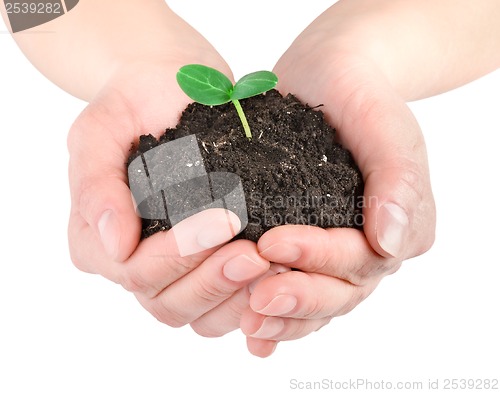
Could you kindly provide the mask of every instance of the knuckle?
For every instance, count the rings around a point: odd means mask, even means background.
[[[410,193],[413,200],[414,200],[418,203],[422,202],[425,198],[426,193],[425,191],[426,177],[422,172],[420,168],[414,161],[409,161],[403,168],[400,174],[400,181],[404,187],[406,193]]]
[[[308,335],[318,330],[325,325],[331,320],[331,317],[323,317],[325,318],[316,319],[284,320],[285,324],[285,329],[278,335],[280,336],[275,338],[283,340],[292,340],[299,339]]]
[[[236,329],[240,326],[240,321],[244,310],[248,309],[249,300],[248,295],[242,296],[232,296],[229,300],[225,302],[223,308],[205,315],[191,322],[191,326],[194,331],[201,336],[206,337],[220,337]],[[240,292],[240,295],[244,295],[244,292]]]
[[[77,205],[75,207],[80,213],[87,223],[91,224],[96,223],[98,219],[97,214],[99,213],[97,203],[98,205],[98,200],[95,196],[100,195],[97,189],[98,185],[97,180],[89,177],[81,177],[76,187],[73,191],[76,196]]]
[[[314,318],[322,312],[323,308],[323,306],[320,301],[318,297],[313,297],[307,304],[307,305],[303,311],[303,318],[307,319],[311,319]]]
[[[412,164],[402,172],[401,181],[405,188],[405,192],[409,195],[409,202],[408,206],[414,206],[416,207],[411,218],[413,221],[413,232],[412,236],[415,240],[413,243],[413,251],[412,256],[420,255],[428,251],[434,243],[435,239],[436,213],[435,204],[428,176],[418,168],[416,164]]]
[[[186,317],[182,315],[176,310],[171,308],[167,308],[162,302],[154,302],[149,311],[158,321],[171,327],[178,328],[185,326],[189,322]]]
[[[308,296],[303,303],[302,308],[299,312],[300,312],[301,318],[308,319],[313,319],[324,312],[324,298],[317,294],[312,296]],[[309,275],[301,272],[295,272],[302,276],[301,279],[304,280],[304,283],[307,283],[307,286],[313,288],[315,284],[311,279]]]
[[[234,291],[230,288],[224,286],[217,283],[213,283],[206,280],[202,278],[200,278],[193,288],[193,292],[196,298],[199,299],[200,303],[206,303],[210,304],[215,302],[219,302],[221,299],[225,299],[231,296]]]
[[[151,293],[152,289],[150,285],[142,275],[139,269],[134,269],[126,272],[121,278],[120,283],[124,289],[132,293],[147,294]]]
[[[347,273],[343,278],[346,281],[356,287],[360,288],[368,286],[374,281],[374,279],[380,278],[393,273],[399,268],[401,262],[397,262],[393,259],[384,258],[380,257],[363,264],[355,271]]]
[[[306,336],[312,332],[309,326],[311,324],[306,320],[293,321],[296,323],[286,323],[286,327],[284,331],[279,335],[286,339],[297,339]]]
[[[77,203],[73,206],[80,214],[84,218],[86,222],[95,227],[103,211],[107,205],[112,205],[112,202],[115,197],[109,190],[113,187],[114,192],[122,190],[115,187],[122,187],[122,183],[126,183],[122,173],[118,174],[113,174],[104,169],[98,176],[84,176],[80,175],[72,188],[73,200]]]
[[[406,150],[399,153],[397,158],[390,162],[386,162],[383,166],[376,169],[367,175],[370,178],[387,180],[397,202],[406,201],[402,206],[414,206],[418,207],[422,205],[431,194],[430,189],[430,180],[427,172],[422,165],[411,151]]]
[[[181,277],[185,275],[195,269],[201,262],[192,256],[168,255],[168,263],[172,271],[172,275],[176,277]]]
[[[244,289],[239,293],[244,296],[233,296],[226,304],[227,307],[225,311],[227,319],[233,321],[235,326],[239,326],[239,322],[245,310],[247,310],[249,306],[249,293]]]
[[[330,266],[332,264],[330,239],[326,238],[320,246],[319,248],[320,252],[316,254],[318,254],[314,259],[310,261],[312,266],[312,271],[319,272],[325,272],[331,270]],[[328,235],[328,232],[324,232]]]
[[[362,287],[366,285],[373,276],[381,273],[381,271],[386,269],[380,269],[378,264],[377,268],[375,268],[371,265],[364,264],[364,265],[360,267],[357,271],[346,273],[342,278],[347,282],[353,285],[358,287]]]
[[[190,323],[190,325],[194,332],[203,337],[212,338],[222,337],[226,333],[219,328],[210,325],[202,319],[198,319]]]

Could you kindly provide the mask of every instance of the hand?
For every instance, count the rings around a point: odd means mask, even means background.
[[[371,46],[365,35],[334,21],[331,8],[300,35],[274,68],[280,80],[278,87],[283,94],[290,92],[311,106],[322,104],[326,118],[336,129],[339,140],[353,155],[364,177],[364,233],[354,229],[325,229],[303,226],[286,226],[275,228],[264,234],[258,243],[259,254],[265,259],[298,269],[262,280],[255,288],[250,299],[250,308],[242,316],[241,329],[248,337],[247,342],[250,352],[259,356],[269,356],[279,341],[296,339],[312,332],[327,324],[332,318],[349,312],[374,290],[383,277],[398,270],[403,260],[419,255],[429,249],[434,239],[435,209],[430,183],[424,139],[417,123],[404,101],[389,83],[370,57]]]
[[[69,245],[73,263],[83,271],[100,274],[132,291],[143,306],[159,320],[172,326],[179,326],[192,322],[234,295],[235,301],[248,302],[247,284],[268,270],[270,264],[258,255],[255,243],[241,240],[222,247],[238,229],[240,224],[237,218],[214,209],[187,219],[176,226],[176,230],[158,234],[140,242],[141,222],[136,214],[128,186],[125,164],[133,141],[137,141],[141,134],[153,133],[156,137],[167,127],[176,125],[179,114],[190,101],[177,85],[175,75],[180,66],[190,63],[200,63],[213,66],[230,75],[230,69],[210,45],[187,25],[178,20],[171,21],[176,45],[162,47],[161,55],[146,58],[136,62],[125,61],[114,70],[110,79],[72,126],[67,140],[70,154],[69,174],[72,206],[69,224]],[[181,235],[184,242],[198,243],[199,252],[190,256],[182,257],[176,240]],[[228,314],[219,320],[213,329],[233,329],[239,325],[239,317],[235,320],[233,315]]]

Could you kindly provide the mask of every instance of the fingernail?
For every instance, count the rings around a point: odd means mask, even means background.
[[[232,214],[225,214],[224,216],[213,221],[201,228],[196,237],[198,243],[202,248],[207,249],[220,245],[228,241],[238,234],[241,223],[239,219],[235,214],[231,213]]]
[[[377,217],[377,241],[382,249],[393,257],[399,257],[402,250],[406,239],[409,226],[409,220],[404,210],[399,206],[393,203],[387,203],[380,207]]]
[[[119,223],[114,213],[110,210],[105,210],[101,216],[98,222],[98,229],[100,236],[101,241],[106,252],[110,257],[114,258],[117,256],[119,247],[120,239],[120,230]]]
[[[223,273],[225,277],[232,281],[238,282],[248,280],[253,278],[263,273],[267,266],[266,264],[257,262],[245,255],[240,255],[231,259],[224,265],[223,269]]]
[[[277,316],[283,315],[293,310],[297,304],[297,298],[291,295],[282,294],[277,296],[263,308],[259,310],[255,310],[259,313],[264,315]]]
[[[171,231],[174,235],[179,254],[182,257],[195,254],[225,243],[232,239],[240,231],[241,223],[237,215],[228,210],[219,208],[215,209],[208,209],[193,215],[179,222],[172,227]]]
[[[260,252],[260,255],[269,260],[279,263],[291,263],[296,261],[300,258],[302,254],[302,250],[297,246],[293,244],[283,243],[277,243],[270,246],[264,250]]]
[[[284,321],[280,318],[268,317],[263,320],[261,327],[253,334],[249,336],[262,339],[268,339],[274,337],[282,331],[284,327]]]

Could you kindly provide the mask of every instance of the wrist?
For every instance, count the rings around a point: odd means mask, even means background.
[[[171,10],[163,0],[130,0],[118,3],[112,0],[87,0],[81,2],[68,13],[50,22],[31,29],[31,32],[50,32],[50,34],[14,34],[15,39],[25,54],[46,77],[69,93],[85,100],[90,101],[116,74],[135,67],[139,63],[168,64],[172,65],[195,60],[206,63],[214,62],[216,52],[209,43]]]
[[[477,78],[500,67],[500,53],[497,49],[500,42],[500,25],[496,22],[500,17],[500,3],[493,1],[485,1],[472,4],[468,1],[444,0],[438,4],[411,0],[362,0],[355,2],[341,0],[329,9],[314,22],[313,35],[322,36],[321,41],[332,43],[330,47],[336,53],[350,53],[364,59],[378,69],[398,94],[407,101],[423,98],[450,90]]]

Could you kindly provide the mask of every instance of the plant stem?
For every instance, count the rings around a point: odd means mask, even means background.
[[[240,118],[242,124],[245,132],[245,134],[250,141],[252,137],[252,136],[250,128],[247,120],[241,105],[237,99],[235,99],[231,101],[234,105]]]

